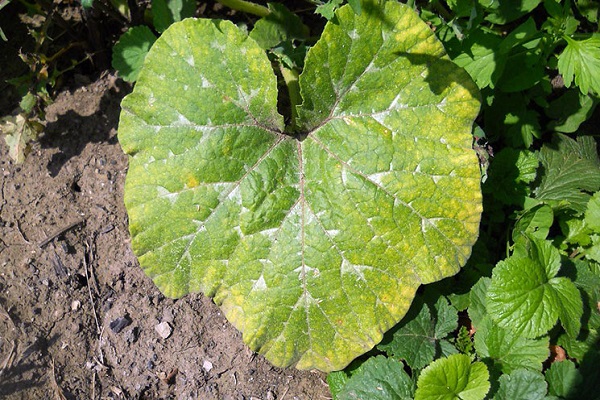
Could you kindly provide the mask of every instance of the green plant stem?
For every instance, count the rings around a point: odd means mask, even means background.
[[[302,98],[300,93],[299,80],[298,82],[299,74],[296,70],[286,68],[282,65],[280,65],[280,71],[288,89],[291,111],[291,120],[289,126],[289,130],[294,133],[296,126],[297,111],[296,107],[302,103]]]
[[[255,15],[259,17],[263,17],[267,16],[270,12],[268,8],[248,1],[242,0],[216,0],[220,3],[230,8],[243,12],[249,13]]]

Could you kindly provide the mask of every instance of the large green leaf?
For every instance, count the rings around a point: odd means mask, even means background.
[[[366,2],[359,17],[347,6],[338,10],[335,22],[327,25],[319,42],[310,50],[299,82],[304,101],[296,126],[302,130],[291,135],[284,133],[283,118],[278,114],[276,77],[263,50],[232,23],[215,20],[189,19],[172,25],[151,48],[133,93],[124,100],[119,129],[120,142],[131,158],[125,191],[133,247],[142,267],[166,296],[177,297],[199,290],[212,297],[242,334],[246,343],[277,365],[339,370],[380,341],[383,333],[405,316],[418,286],[456,273],[468,258],[477,234],[481,210],[478,161],[471,147],[471,127],[478,110],[476,88],[467,75],[444,55],[443,47],[414,11],[398,3],[388,1],[382,10]]]

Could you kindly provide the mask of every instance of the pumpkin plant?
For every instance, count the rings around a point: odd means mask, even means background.
[[[287,120],[278,111],[278,81],[266,52],[246,33],[227,20],[188,19],[172,24],[151,47],[132,93],[123,100],[118,139],[130,159],[125,191],[133,247],[141,266],[166,296],[176,298],[199,290],[215,300],[231,323],[243,332],[244,342],[276,365],[327,371],[338,370],[377,344],[384,333],[404,317],[419,286],[456,274],[467,260],[477,237],[481,212],[480,173],[478,159],[472,148],[472,126],[479,109],[478,90],[467,73],[450,61],[429,27],[408,7],[395,2],[364,2],[359,16],[348,6],[340,7],[306,57],[299,79],[286,79],[292,105]]]

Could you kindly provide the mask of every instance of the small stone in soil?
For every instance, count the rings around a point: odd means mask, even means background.
[[[203,369],[207,372],[208,372],[213,368],[213,364],[210,361],[206,360],[203,363]]]
[[[167,339],[172,333],[173,329],[168,322],[164,321],[159,324],[155,326],[155,329],[160,336],[164,339]]]
[[[109,326],[111,330],[115,333],[119,333],[132,322],[128,316],[124,316],[116,319],[111,322],[110,322]]]

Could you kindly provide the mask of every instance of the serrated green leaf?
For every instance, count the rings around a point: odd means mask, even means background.
[[[558,57],[558,70],[562,74],[565,86],[570,88],[573,80],[583,94],[590,92],[600,95],[600,34],[595,34],[591,37],[584,40],[575,40],[567,36],[563,38],[567,41],[567,45],[563,51]]]
[[[429,364],[440,351],[439,345],[445,337],[458,326],[458,317],[456,309],[449,304],[445,298],[440,297],[431,310],[428,305],[415,303],[418,308],[418,313],[411,312],[399,326],[394,329],[391,341],[380,344],[377,348],[394,357],[404,359],[411,368],[420,369]],[[431,311],[434,311],[434,318]]]
[[[547,338],[541,339],[529,339],[524,337],[513,331],[504,329],[495,324],[489,317],[484,317],[477,327],[474,339],[475,349],[480,358],[487,362],[488,359],[494,367],[504,373],[509,374],[514,371],[523,368],[538,371],[542,371],[542,363],[549,357],[549,342]]]
[[[333,19],[336,9],[343,3],[343,0],[327,0],[324,4],[318,5],[315,10],[315,13],[321,15],[328,20]]]
[[[567,278],[556,276],[560,267],[560,255],[557,249],[549,242],[530,237],[530,243],[529,256],[512,256],[499,262],[493,272],[492,280],[487,293],[487,309],[490,315],[499,326],[520,333],[525,337],[532,338],[545,334],[555,325],[558,318],[568,334],[576,336],[581,324],[580,320],[583,310],[581,296],[572,281]]]
[[[362,364],[359,371],[353,374],[337,394],[336,400],[409,400],[413,399],[414,390],[414,383],[404,370],[404,365],[400,362],[393,359],[382,356],[376,356],[369,359]]]
[[[493,400],[545,400],[547,389],[547,385],[541,373],[525,369],[517,369],[511,373],[502,375],[499,379],[499,389]]]
[[[544,145],[540,151],[538,156],[544,168],[544,172],[539,186],[535,191],[536,199],[544,201],[554,206],[564,205],[580,213],[584,212],[587,203],[591,196],[587,192],[593,193],[600,189],[600,162],[598,158],[596,142],[592,137],[584,136],[578,137],[576,141],[562,134],[555,134],[552,143]]]
[[[469,356],[462,354],[457,354],[437,360],[424,369],[419,377],[415,394],[415,400],[452,400],[456,399],[465,400],[482,400],[490,389],[489,374],[485,365],[481,362],[476,362],[472,364]]]
[[[573,394],[577,393],[579,385],[582,383],[582,376],[576,368],[574,363],[569,360],[565,360],[560,362],[554,362],[546,372],[545,376],[548,383],[548,394],[563,398],[574,398]]]
[[[132,82],[136,81],[143,64],[144,60],[150,49],[156,40],[156,36],[152,32],[146,25],[131,27],[120,37],[117,43],[113,46],[112,59],[112,66],[125,81]]]
[[[476,88],[464,72],[451,63],[431,31],[409,7],[388,1],[382,9],[356,15],[348,5],[338,10],[335,23],[327,24],[320,40],[309,51],[300,84],[304,102],[298,113],[299,132],[285,135],[283,119],[277,112],[276,76],[270,74],[271,64],[259,45],[228,21],[189,19],[172,25],[152,47],[133,92],[123,102],[118,136],[124,150],[131,156],[125,191],[133,247],[142,267],[166,296],[175,297],[199,290],[214,298],[232,324],[242,331],[245,342],[279,366],[295,365],[303,369],[338,370],[379,342],[383,333],[404,317],[418,286],[456,273],[465,262],[477,235],[481,210],[478,161],[471,147],[471,126],[478,110]]]
[[[193,16],[196,8],[196,4],[195,0],[152,0],[152,9],[153,23],[156,30],[162,33],[173,23]]]
[[[253,39],[264,49],[270,49],[278,45],[283,42],[295,39],[306,39],[309,32],[308,28],[297,15],[289,11],[284,5],[275,3],[269,3],[268,6],[270,13],[256,22],[249,36]]]

